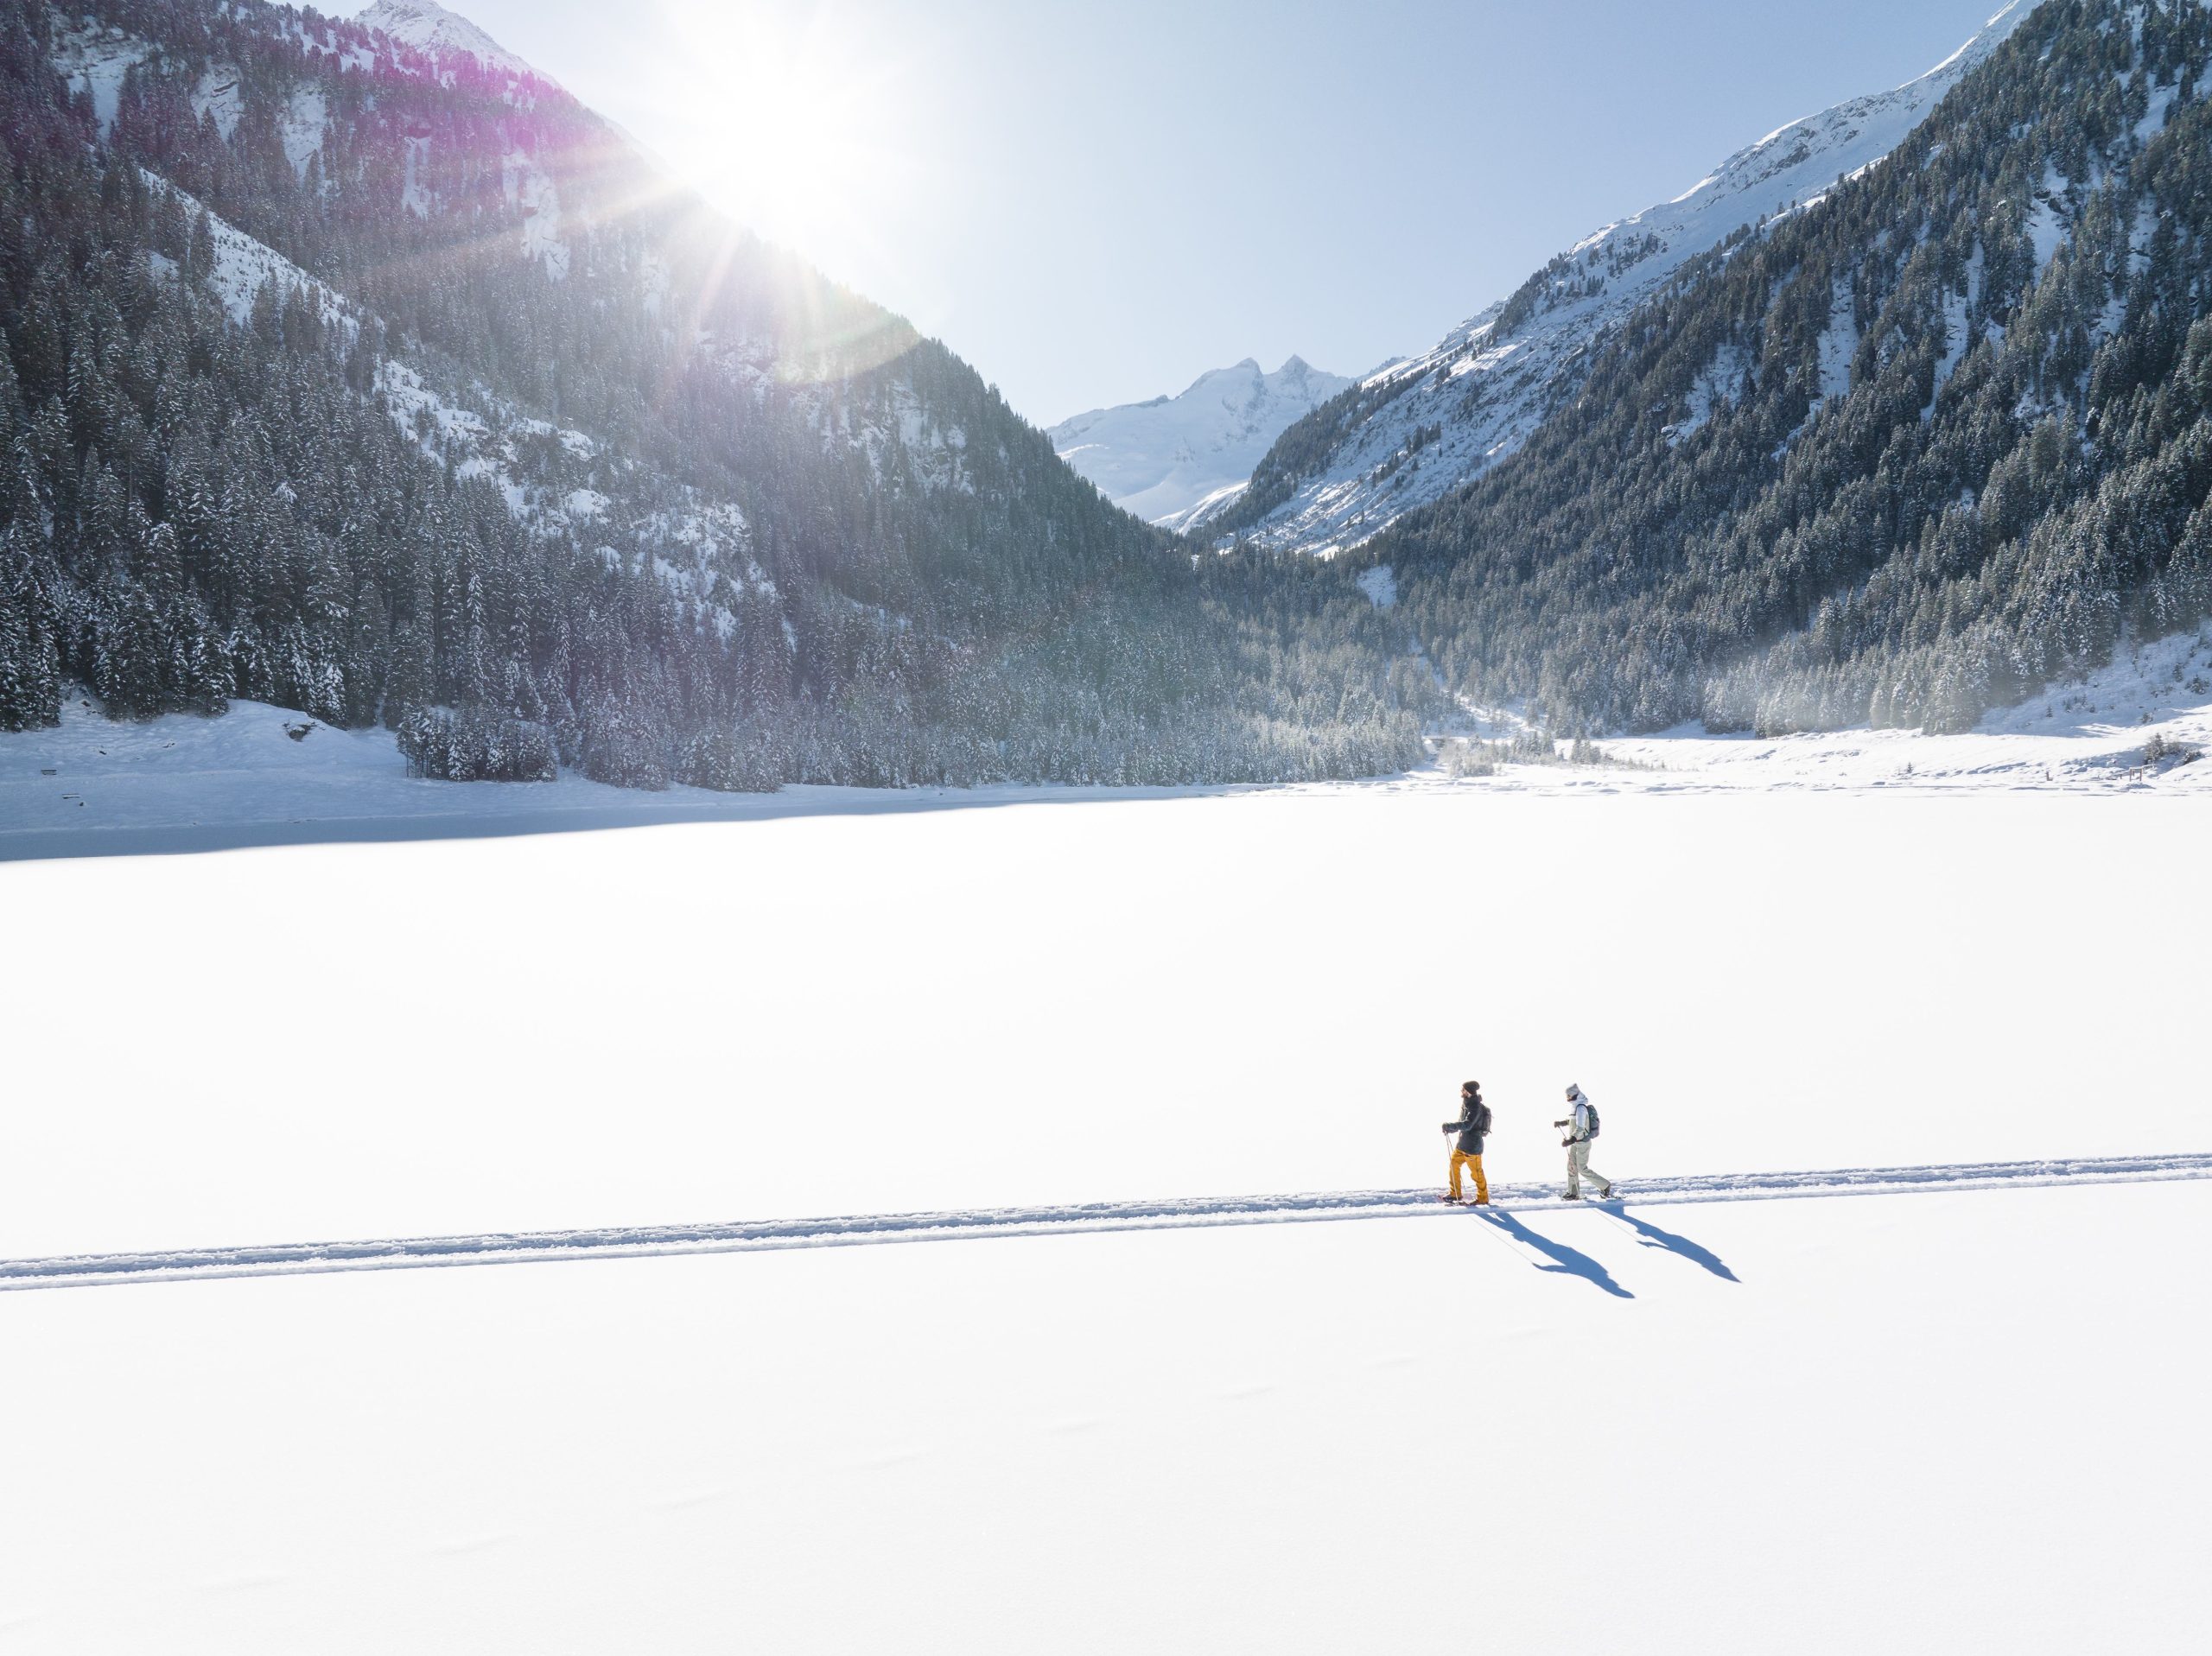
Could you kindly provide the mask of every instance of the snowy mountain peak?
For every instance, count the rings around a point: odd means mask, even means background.
[[[1286,428],[1353,381],[1316,370],[1294,353],[1270,374],[1252,357],[1200,375],[1180,395],[1078,414],[1048,432],[1059,455],[1124,509],[1155,523],[1179,528],[1195,511],[1240,491],[1252,467]]]
[[[505,49],[474,22],[431,0],[378,0],[359,13],[356,21],[366,27],[381,30],[403,45],[433,54],[462,53],[474,56],[487,68],[504,70],[555,84],[550,78]]]
[[[2013,0],[1936,67],[1889,91],[1849,100],[1782,127],[1732,155],[1676,197],[1603,226],[1555,257],[1507,298],[1475,313],[1428,352],[1364,378],[1361,404],[1320,442],[1300,441],[1299,454],[1322,454],[1319,466],[1260,458],[1248,493],[1225,493],[1181,521],[1187,529],[1204,520],[1220,532],[1245,531],[1270,544],[1319,551],[1357,543],[1520,447],[1589,356],[1590,347],[1691,259],[1719,247],[1737,231],[1815,205],[1838,180],[1878,164],[1963,77],[1991,54],[2028,13],[2028,0]]]

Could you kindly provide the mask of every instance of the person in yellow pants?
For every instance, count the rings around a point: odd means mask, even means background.
[[[1478,1082],[1470,1081],[1462,1084],[1459,1118],[1441,1125],[1444,1133],[1459,1135],[1449,1161],[1449,1191],[1446,1199],[1456,1202],[1464,1201],[1462,1177],[1463,1168],[1472,1171],[1476,1205],[1489,1205],[1489,1194],[1482,1161],[1484,1141],[1491,1126],[1491,1109],[1481,1100]]]

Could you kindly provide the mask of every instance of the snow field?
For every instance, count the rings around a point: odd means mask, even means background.
[[[2212,1180],[1298,1223],[47,1290],[0,1295],[0,1408],[36,1428],[0,1440],[0,1653],[359,1652],[1391,1650],[1461,1639],[1518,1653],[2190,1650],[2183,1584],[2211,1544],[2212,1435],[2177,1394],[2209,1356],[2201,1282]],[[1558,1094],[1578,1079],[1605,1112],[1597,1164],[1614,1177],[2212,1150],[2197,1029],[2212,910],[2194,812],[2178,799],[2018,793],[1530,795],[1414,785],[759,819],[524,837],[0,863],[10,1137],[0,1161],[0,1256],[1440,1183],[1457,1082],[1478,1075],[1499,1115],[1488,1170],[1501,1184],[1556,1177]]]
[[[1606,740],[1603,750],[1614,758],[1660,767],[1662,773],[1627,781],[1645,787],[1798,787],[1825,790],[2001,788],[2108,791],[2136,790],[2201,795],[2212,789],[2212,767],[2201,761],[2212,736],[2212,625],[2123,647],[2112,663],[2083,678],[2057,684],[2016,706],[1992,710],[1971,733],[1931,736],[1912,730],[1863,728],[1772,738],[1708,736],[1696,725],[1656,736]],[[2200,758],[2145,763],[2145,746],[2154,738]],[[1622,773],[1586,773],[1579,786],[1620,786]]]
[[[1459,1082],[1479,1077],[1498,1115],[1489,1171],[1505,1183],[1559,1177],[1560,1092],[1579,1080],[1605,1113],[1598,1167],[1622,1177],[2212,1149],[2198,1054],[2212,886],[2192,878],[2202,831],[2185,802],[2020,795],[1540,797],[1439,788],[1060,803],[639,828],[609,834],[0,864],[0,980],[16,1111],[0,1171],[0,1256],[1404,1186],[1441,1179]]]
[[[2212,1539],[2202,1490],[2212,1439],[2171,1387],[2208,1355],[2196,1265],[2212,1216],[2212,1184],[2186,1183],[1666,1208],[1653,1221],[1730,1274],[1592,1211],[1522,1216],[1523,1225],[1619,1291],[1465,1215],[1442,1222],[1302,1226],[31,1293],[0,1302],[10,1412],[42,1424],[0,1447],[1,1651],[197,1653],[454,1651],[1343,1652],[1471,1645],[1522,1653],[2193,1650],[2186,1589]]]

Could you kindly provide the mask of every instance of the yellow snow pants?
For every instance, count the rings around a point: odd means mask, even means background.
[[[1450,1195],[1455,1200],[1462,1198],[1462,1168],[1471,1169],[1475,1186],[1477,1202],[1487,1204],[1489,1198],[1481,1154],[1471,1154],[1454,1149],[1450,1158]]]

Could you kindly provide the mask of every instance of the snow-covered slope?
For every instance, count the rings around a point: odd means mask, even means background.
[[[505,49],[474,23],[430,0],[378,0],[358,13],[358,22],[383,31],[402,44],[434,54],[463,53],[475,57],[485,67],[532,76],[553,85],[552,79]]]
[[[206,279],[232,320],[243,326],[249,320],[262,289],[274,283],[279,301],[294,289],[310,296],[321,310],[326,325],[346,329],[349,336],[359,326],[343,301],[333,291],[291,262],[214,213],[206,213],[213,258]],[[142,168],[141,176],[156,196],[173,194],[188,216],[206,213],[203,203],[158,174]],[[150,267],[164,278],[174,279],[177,272],[176,262],[157,252],[148,255]]]
[[[1205,374],[1179,396],[1087,412],[1052,427],[1048,434],[1058,454],[1124,509],[1155,523],[1178,527],[1207,504],[1237,492],[1278,435],[1291,423],[1354,382],[1313,368],[1294,354],[1273,373],[1264,373],[1252,358]]]
[[[1508,299],[1491,304],[1454,329],[1431,351],[1368,377],[1356,406],[1322,411],[1291,435],[1300,440],[1295,454],[1278,451],[1255,466],[1254,501],[1239,511],[1235,495],[1219,498],[1185,523],[1249,531],[1268,543],[1318,552],[1362,542],[1410,508],[1428,503],[1520,446],[1576,378],[1593,344],[1692,258],[1720,246],[1733,232],[1813,202],[1836,181],[1879,162],[1970,69],[1987,57],[2031,10],[2029,0],[2013,0],[1965,45],[1934,69],[1894,90],[1848,101],[1783,127],[1730,157],[1679,197],[1600,228],[1554,258]]]
[[[533,417],[477,383],[433,382],[395,355],[377,364],[372,394],[404,431],[413,434],[427,456],[451,466],[457,478],[485,479],[499,489],[514,517],[538,539],[556,538],[573,529],[629,548],[626,555],[603,545],[601,560],[655,574],[669,589],[703,606],[718,630],[734,625],[728,600],[748,591],[772,596],[773,587],[747,552],[750,535],[740,508],[675,483],[655,479],[650,503],[638,503],[626,483],[642,474],[634,462],[615,460],[605,445],[583,432]],[[146,171],[149,189],[175,196],[188,218],[206,213],[213,258],[207,281],[234,322],[245,324],[264,288],[273,288],[279,301],[294,289],[313,298],[327,326],[352,338],[363,324],[359,307],[159,174]],[[149,255],[156,270],[175,280],[175,263],[157,253]],[[880,433],[863,429],[859,437],[880,439]]]

